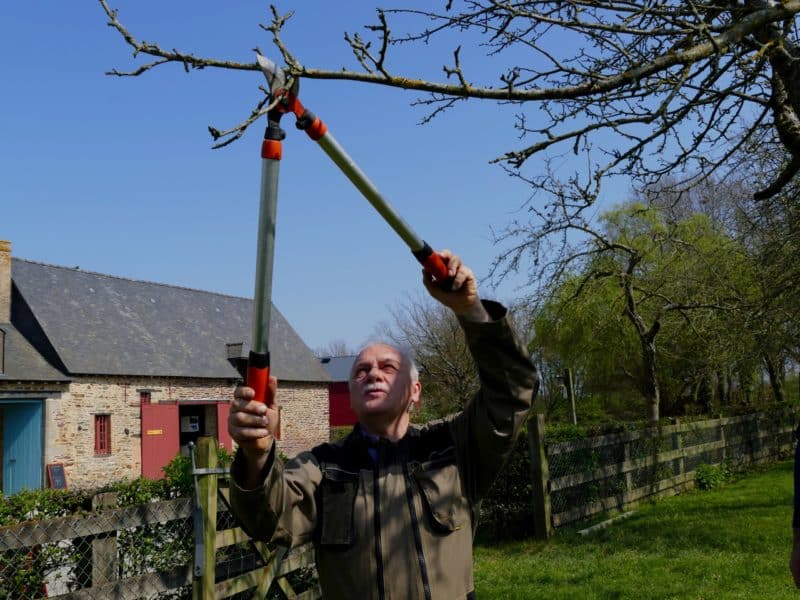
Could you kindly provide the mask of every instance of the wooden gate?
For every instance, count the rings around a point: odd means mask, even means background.
[[[212,600],[226,598],[248,590],[253,590],[251,598],[265,599],[270,590],[277,587],[287,599],[314,600],[322,597],[318,582],[298,594],[286,577],[297,570],[313,567],[316,558],[311,544],[290,550],[280,547],[270,548],[266,543],[252,541],[239,526],[217,531],[219,501],[228,503],[228,489],[219,486],[220,481],[227,478],[227,469],[219,468],[217,460],[217,441],[211,437],[200,437],[196,450],[196,463],[194,468],[196,509],[194,514],[195,522],[195,556],[192,600]],[[236,544],[248,544],[260,555],[263,565],[230,578],[219,580],[217,576],[218,553]]]

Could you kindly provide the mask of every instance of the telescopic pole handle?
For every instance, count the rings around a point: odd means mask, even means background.
[[[261,149],[262,169],[254,299],[251,347],[247,363],[246,384],[255,391],[254,400],[261,402],[272,408],[276,406],[274,395],[270,390],[269,381],[270,370],[269,337],[272,304],[271,299],[274,252],[275,226],[276,221],[279,168],[282,155],[282,139],[286,136],[279,124],[281,113],[270,113]],[[272,432],[275,439],[280,439],[280,421]]]
[[[447,292],[452,286],[452,279],[447,276],[448,269],[442,257],[431,248],[408,224],[394,209],[372,182],[323,124],[321,127],[317,127],[314,134],[309,131],[309,137],[317,143],[376,210],[384,220],[399,236],[426,270],[436,281],[438,286]],[[312,115],[313,119],[309,118],[298,121],[300,128],[304,129],[305,122],[315,123],[320,120]]]
[[[265,404],[271,408],[275,407],[275,398],[269,386],[270,368],[270,362],[269,353],[259,353],[251,351],[249,355],[246,377],[246,385],[255,391],[254,400]],[[280,421],[273,434],[276,439],[281,440]]]

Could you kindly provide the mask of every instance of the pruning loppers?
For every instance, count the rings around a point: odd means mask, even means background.
[[[296,127],[306,132],[308,136],[318,144],[407,245],[415,257],[432,276],[442,285],[447,281],[447,268],[441,256],[432,250],[397,213],[353,160],[339,144],[321,120],[302,105],[298,98],[299,82],[296,78],[288,88],[285,71],[261,54],[257,54],[257,61],[269,84],[275,109],[282,114],[293,113],[297,118]]]
[[[282,141],[286,135],[280,126],[280,118],[289,112],[295,115],[297,128],[306,132],[308,136],[318,144],[406,244],[414,256],[441,287],[448,289],[451,283],[444,259],[413,231],[384,198],[375,186],[329,132],[326,125],[298,100],[299,79],[287,77],[286,72],[261,54],[257,54],[257,61],[269,84],[270,106],[267,115],[268,122],[261,147],[262,167],[253,327],[246,379],[247,385],[255,390],[255,399],[273,405],[275,400],[268,397],[269,363],[269,330],[279,163],[282,157]]]

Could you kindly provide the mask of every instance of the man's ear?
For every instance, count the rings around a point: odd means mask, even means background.
[[[421,391],[422,387],[420,381],[415,381],[411,387],[410,399],[408,407],[409,412],[418,409],[421,402]]]

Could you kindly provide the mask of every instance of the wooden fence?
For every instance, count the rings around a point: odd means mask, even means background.
[[[21,598],[58,598],[63,600],[156,598],[163,594],[174,599],[174,592],[191,587],[192,599],[217,599],[252,590],[251,598],[284,597],[305,600],[322,597],[313,573],[314,555],[311,544],[291,551],[252,541],[237,527],[225,507],[228,497],[225,471],[217,467],[217,447],[214,438],[200,438],[197,449],[197,503],[191,498],[181,498],[116,509],[114,494],[100,494],[93,499],[94,513],[34,521],[0,528],[0,600],[17,600]],[[291,578],[300,579],[307,589],[298,594],[290,583]]]
[[[792,451],[794,443],[792,434],[798,422],[795,409],[786,409],[767,413],[681,423],[637,431],[600,436],[576,441],[545,444],[543,415],[528,425],[533,478],[535,523],[538,538],[552,536],[553,528],[613,509],[627,509],[640,501],[674,494],[693,487],[697,468],[702,464],[739,466],[773,460]]]
[[[104,509],[96,514],[80,515],[28,522],[18,525],[0,528],[0,553],[5,567],[0,585],[0,599],[55,597],[65,599],[106,598],[140,598],[178,588],[191,584],[191,564],[162,571],[139,574],[121,579],[117,539],[122,532],[149,526],[168,527],[172,524],[184,522],[191,518],[192,499],[177,499],[124,508]],[[37,564],[36,559],[42,554],[54,554],[62,560],[60,565]],[[109,498],[109,494],[101,494],[98,502],[92,502],[98,511]]]

